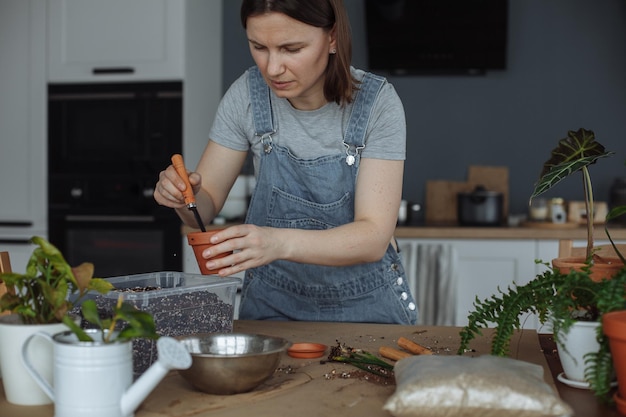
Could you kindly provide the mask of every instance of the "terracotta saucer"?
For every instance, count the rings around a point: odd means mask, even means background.
[[[287,351],[288,355],[295,358],[317,358],[323,356],[327,347],[326,345],[315,343],[294,343]]]

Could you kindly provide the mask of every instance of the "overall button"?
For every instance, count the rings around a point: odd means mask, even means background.
[[[408,294],[406,292],[402,292],[401,294],[401,298],[403,301],[408,299]]]
[[[403,283],[403,279],[402,277],[398,277],[396,281],[397,286],[398,285],[402,285]]]
[[[408,306],[409,310],[413,311],[416,310],[416,305],[412,302],[410,302]]]

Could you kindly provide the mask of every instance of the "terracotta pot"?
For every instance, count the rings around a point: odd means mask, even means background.
[[[610,278],[616,274],[620,270],[625,266],[619,258],[615,257],[616,258],[603,258],[605,262],[597,262],[591,267],[590,276],[593,281],[599,281]],[[562,273],[567,274],[572,270],[577,271],[582,271],[587,265],[585,262],[585,258],[577,257],[569,257],[565,258],[557,258],[552,260],[552,265],[560,270]]]
[[[206,265],[207,259],[203,258],[202,253],[206,248],[213,246],[210,242],[210,238],[216,233],[225,229],[216,229],[203,232],[195,232],[187,234],[188,243],[193,249],[196,260],[203,275],[207,275],[218,274],[219,269],[213,270],[208,269]],[[233,253],[231,252],[227,252],[214,257],[214,259],[223,258]]]
[[[622,415],[626,415],[626,310],[605,313],[602,318],[603,332],[609,340],[610,349],[614,367],[617,375],[620,401],[616,401],[618,410]]]

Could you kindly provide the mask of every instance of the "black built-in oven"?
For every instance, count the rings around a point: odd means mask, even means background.
[[[152,194],[159,172],[168,165],[172,154],[182,152],[182,83],[177,82],[161,83],[73,84],[50,85],[48,99],[48,203],[49,240],[60,249],[72,266],[86,261],[94,263],[96,276],[106,277],[165,270],[182,270],[182,243],[179,220],[174,211],[157,205]]]

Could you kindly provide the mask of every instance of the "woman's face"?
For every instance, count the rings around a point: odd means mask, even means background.
[[[252,56],[267,83],[277,96],[288,99],[292,106],[300,110],[313,110],[321,107],[327,102],[323,94],[324,77],[330,53],[336,46],[333,32],[327,32],[323,29],[312,26],[291,18],[281,13],[272,12],[248,18],[246,31]]]

